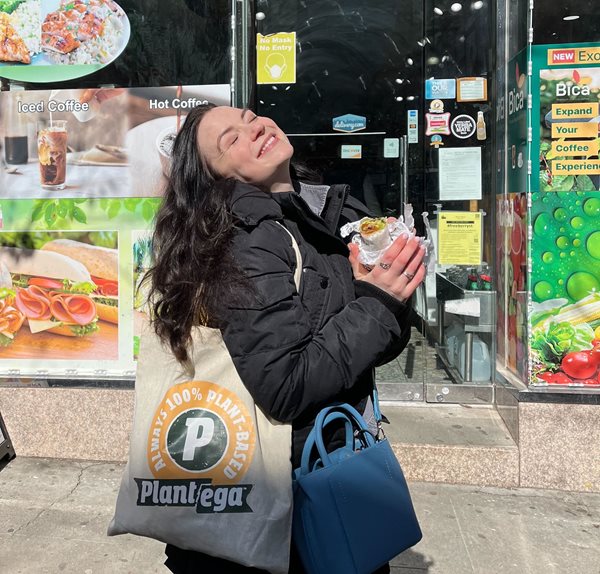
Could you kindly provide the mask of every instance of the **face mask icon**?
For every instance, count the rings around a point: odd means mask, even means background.
[[[285,60],[285,57],[281,54],[275,53],[269,55],[267,59],[265,64],[265,68],[267,72],[273,79],[277,79],[281,78],[287,67]]]

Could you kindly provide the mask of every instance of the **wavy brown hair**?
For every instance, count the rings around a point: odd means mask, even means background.
[[[206,113],[215,107],[212,103],[195,107],[188,115],[174,142],[170,172],[164,198],[157,214],[152,242],[153,264],[143,280],[149,282],[149,300],[152,306],[154,328],[156,333],[171,349],[177,360],[189,371],[193,371],[188,351],[191,341],[192,326],[201,325],[217,328],[223,324],[227,307],[245,301],[251,292],[248,280],[234,260],[231,248],[235,222],[229,207],[229,199],[236,180],[221,178],[211,170],[201,156],[197,134],[199,125]]]

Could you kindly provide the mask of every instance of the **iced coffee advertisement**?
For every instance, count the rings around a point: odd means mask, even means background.
[[[6,165],[0,198],[47,198],[144,197],[161,195],[169,162],[169,154],[174,137],[190,109],[208,101],[222,105],[230,103],[229,85],[205,86],[125,89],[120,88],[38,91],[10,91],[0,93],[0,144]]]
[[[118,233],[90,232],[81,233],[73,232],[29,233],[0,232],[0,247],[1,298],[0,307],[0,358],[90,360],[100,357],[111,359],[118,359],[119,288],[118,273]]]
[[[130,195],[130,177],[124,144],[128,129],[128,100],[126,91],[121,89],[87,90],[20,91],[1,92],[0,97],[2,116],[0,123],[0,143],[6,164],[4,184],[0,192],[0,197],[28,198],[41,197],[120,197]]]
[[[1,0],[0,5],[0,76],[18,81],[53,82],[76,78],[93,73],[115,60],[127,46],[131,32],[129,20],[121,6],[112,0]]]

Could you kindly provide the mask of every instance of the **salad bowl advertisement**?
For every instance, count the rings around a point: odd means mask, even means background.
[[[131,32],[129,19],[120,5],[112,0],[0,0],[0,76],[9,79],[27,82],[54,82],[72,79],[88,75],[106,66],[119,57],[128,44]]]
[[[551,193],[542,191],[532,194],[532,264],[531,284],[532,310],[530,318],[530,346],[531,384],[535,386],[564,385],[571,387],[600,387],[600,199],[596,193],[577,191]]]

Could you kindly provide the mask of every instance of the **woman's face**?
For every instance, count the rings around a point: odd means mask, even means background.
[[[264,185],[272,189],[278,184],[290,182],[289,163],[294,150],[286,136],[271,119],[255,115],[251,110],[228,107],[216,107],[208,112],[201,121],[198,130],[198,139],[202,156],[211,169],[223,177],[232,178],[249,183]]]

